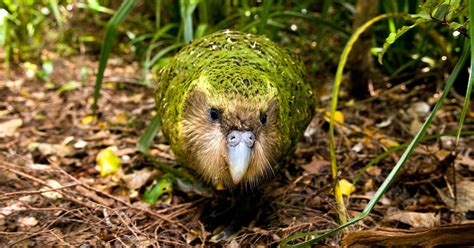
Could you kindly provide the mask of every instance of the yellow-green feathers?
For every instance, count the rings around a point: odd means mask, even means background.
[[[290,56],[270,40],[264,37],[227,30],[212,34],[194,41],[180,51],[158,76],[158,86],[156,92],[156,97],[158,112],[161,116],[163,132],[169,140],[173,150],[180,161],[188,161],[184,157],[189,156],[189,151],[185,151],[187,139],[183,134],[183,130],[190,127],[183,127],[183,116],[187,105],[191,104],[189,98],[196,92],[202,93],[206,98],[205,102],[209,107],[216,106],[223,109],[223,113],[241,113],[228,110],[235,104],[234,108],[243,108],[242,113],[265,113],[271,105],[276,103],[275,131],[272,142],[278,143],[270,146],[278,148],[269,160],[274,161],[286,154],[297,142],[312,117],[314,108],[314,102],[310,84],[305,81],[303,65]],[[253,114],[248,114],[248,118],[252,118]],[[255,129],[261,128],[256,124]],[[228,129],[222,128],[223,132]]]

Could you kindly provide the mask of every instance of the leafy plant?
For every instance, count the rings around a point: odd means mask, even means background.
[[[8,68],[11,61],[17,62],[38,59],[44,43],[45,29],[48,24],[48,17],[53,9],[55,17],[59,15],[57,11],[58,6],[56,1],[38,1],[20,0],[16,1],[10,0],[5,0],[0,3],[0,45],[4,47],[6,67]]]
[[[471,51],[469,42],[466,41],[463,54],[450,76],[441,96],[438,100],[432,111],[416,135],[410,143],[390,173],[369,202],[360,215],[352,219],[336,228],[321,234],[320,230],[313,231],[305,233],[296,233],[281,242],[283,247],[306,247],[316,243],[332,235],[349,226],[354,224],[368,216],[383,195],[394,180],[404,165],[415,148],[422,139],[428,127],[431,123],[440,107],[442,105],[461,70],[464,66],[470,52]],[[305,237],[311,235],[320,235],[316,237],[304,242],[294,245],[288,245],[288,242],[304,237]],[[344,66],[345,62],[346,61],[342,60],[340,66]],[[334,153],[334,147],[331,147],[331,153]],[[337,92],[335,89],[336,94],[332,95],[337,99]],[[333,112],[331,118],[333,121]],[[356,32],[353,37],[357,35]]]
[[[382,58],[391,45],[408,31],[424,23],[433,22],[448,26],[450,30],[460,32],[467,36],[467,29],[468,19],[466,19],[467,15],[467,1],[461,1],[459,0],[455,1],[429,0],[420,6],[420,11],[416,14],[404,16],[409,21],[415,22],[414,24],[402,27],[393,32],[387,37],[382,50],[378,56],[379,63],[382,63]],[[455,21],[460,19],[462,23]]]
[[[405,151],[383,183],[369,202],[360,215],[346,222],[345,217],[340,217],[341,225],[336,228],[326,232],[318,230],[305,233],[298,233],[294,234],[282,241],[282,246],[299,247],[306,247],[316,243],[365,218],[372,210],[394,180],[420,141],[422,141],[429,125],[430,125],[439,109],[445,100],[460,72],[464,67],[470,53],[471,55],[471,69],[473,69],[474,63],[474,39],[466,40],[463,46],[463,52],[447,81],[442,94],[435,105],[432,111],[414,138],[407,144],[394,149],[389,152],[406,147]],[[467,15],[466,5],[458,1],[453,1],[452,6],[449,2],[443,1],[427,1],[421,8],[417,15],[411,15],[416,19],[414,25],[410,26],[404,26],[391,34],[384,45],[384,49],[379,58],[380,63],[383,54],[398,38],[417,25],[431,21],[447,25],[454,30],[467,35],[466,27],[467,21],[462,24],[451,21],[456,18],[463,20]],[[334,117],[337,107],[337,100],[343,71],[349,52],[361,33],[374,23],[391,15],[380,15],[370,20],[354,32],[342,53],[335,79],[331,106],[330,141],[331,160],[333,177],[336,181],[335,194],[339,215],[345,214],[345,209],[340,192],[337,177],[338,168],[336,163],[334,135]],[[469,106],[470,95],[472,91],[472,76],[470,76],[468,83],[467,90],[462,112],[459,123],[456,142],[457,144],[462,133],[462,124],[468,110]],[[288,245],[289,242],[298,239],[309,236],[310,235],[320,235],[304,242],[293,245]],[[469,3],[469,20],[474,19],[474,4]],[[473,37],[474,33],[474,29],[469,28],[469,36]]]
[[[131,39],[129,43],[140,60],[142,71],[141,78],[144,85],[151,86],[151,79],[149,75],[167,63],[166,56],[179,48],[193,39],[225,28],[255,33],[260,33],[278,40],[285,36],[277,33],[282,30],[288,34],[297,34],[289,28],[299,22],[303,27],[307,23],[321,28],[326,27],[325,32],[331,32],[335,30],[345,38],[349,38],[347,30],[331,22],[317,16],[308,14],[306,9],[311,8],[311,1],[301,1],[296,4],[292,3],[288,6],[296,10],[288,10],[282,1],[265,1],[261,4],[252,4],[247,1],[221,1],[215,0],[209,1],[187,0],[176,1],[160,0],[153,5],[155,22],[154,29],[149,29],[144,33],[140,34],[128,29],[125,34]],[[127,13],[118,13],[123,11],[122,6],[107,25],[106,36],[101,51],[101,56],[94,94],[93,110],[96,111],[104,70],[112,45],[117,28],[120,23],[112,23],[118,20],[115,16],[122,15],[124,19],[133,8],[127,9]],[[335,57],[336,53],[332,52],[330,57]],[[161,25],[165,19],[167,25]],[[299,13],[296,9],[305,11]],[[327,59],[328,55],[320,57]],[[330,4],[325,4],[327,9]],[[124,4],[130,2],[124,0]],[[111,33],[111,29],[116,30]],[[323,37],[322,32],[319,37]]]
[[[138,1],[134,0],[125,0],[122,4],[117,12],[108,23],[107,25],[104,44],[101,48],[99,65],[93,97],[94,99],[92,107],[94,114],[97,108],[97,104],[99,97],[105,70],[110,53],[112,48],[113,42],[115,38],[117,26],[122,23],[127,15]]]

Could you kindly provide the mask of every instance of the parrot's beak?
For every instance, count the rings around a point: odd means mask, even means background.
[[[238,184],[242,179],[247,171],[252,154],[252,148],[254,144],[255,140],[255,134],[250,131],[239,131],[235,130],[230,132],[227,136],[227,144],[228,152],[229,168],[232,179],[234,184]]]

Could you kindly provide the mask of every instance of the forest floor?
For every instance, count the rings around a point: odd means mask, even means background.
[[[8,73],[0,70],[0,125],[0,243],[10,246],[72,245],[115,246],[189,246],[213,244],[213,224],[205,221],[205,209],[214,204],[217,199],[184,192],[176,188],[151,206],[142,200],[143,192],[164,175],[136,149],[138,139],[153,117],[154,105],[153,90],[138,83],[139,68],[136,64],[117,58],[110,60],[100,100],[98,120],[91,117],[91,107],[97,62],[89,57],[60,58],[51,53],[54,69],[47,83],[36,78],[25,65]],[[462,108],[460,100],[452,97],[440,110],[428,131],[429,136],[413,153],[398,178],[367,218],[324,242],[329,245],[373,244],[409,245],[411,241],[420,244],[443,244],[442,239],[474,241],[474,135],[464,135],[456,148],[454,134]],[[341,178],[354,183],[355,191],[346,199],[348,214],[351,218],[359,215],[400,157],[404,149],[388,152],[411,140],[431,110],[439,95],[438,82],[428,82],[417,86],[403,85],[378,91],[377,95],[362,101],[349,101],[343,98],[340,110],[345,122],[336,127],[337,155]],[[332,193],[334,182],[331,175],[328,136],[328,124],[324,117],[324,108],[329,105],[329,100],[321,100],[315,117],[293,156],[286,161],[275,178],[263,186],[264,204],[257,210],[259,217],[233,239],[216,243],[222,245],[276,246],[285,238],[297,232],[316,230],[327,230],[338,226],[335,202]],[[99,152],[109,147],[122,159],[118,173],[101,177],[96,160]],[[174,156],[160,133],[149,151],[157,160],[174,165]],[[474,130],[473,112],[469,112],[464,130]],[[382,154],[386,155],[365,169],[365,165]]]

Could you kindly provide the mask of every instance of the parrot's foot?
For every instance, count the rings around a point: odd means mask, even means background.
[[[253,193],[231,192],[231,198],[230,207],[228,207],[222,211],[216,213],[216,212],[208,216],[212,219],[214,223],[219,223],[220,226],[214,230],[215,235],[211,238],[210,242],[216,242],[225,240],[229,240],[237,236],[244,228],[249,226],[252,222],[256,222],[257,217],[260,210],[260,206],[262,202],[262,198],[260,193]],[[223,207],[221,203],[219,207]]]
[[[230,224],[217,229],[215,231],[217,234],[211,237],[211,242],[216,242],[221,241],[230,240],[235,237],[244,229],[241,229],[250,223],[241,223],[243,222],[238,220],[234,219],[230,222]]]

